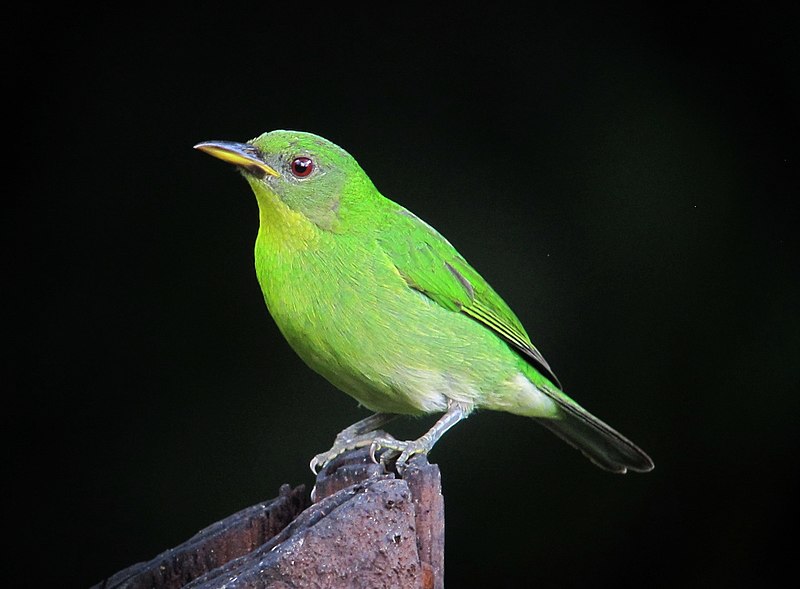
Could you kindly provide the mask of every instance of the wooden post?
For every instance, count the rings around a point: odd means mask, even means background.
[[[91,589],[232,589],[330,587],[444,589],[444,507],[439,469],[423,456],[414,457],[401,477],[370,461],[366,448],[343,454],[320,472],[309,498],[303,486],[282,485],[278,498],[252,506],[211,525],[177,547],[167,550],[150,561],[128,567],[96,585]]]

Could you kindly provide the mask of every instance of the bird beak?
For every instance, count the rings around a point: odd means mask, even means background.
[[[262,160],[260,150],[251,144],[222,141],[207,141],[195,145],[194,148],[197,149],[226,162],[231,163],[253,174],[262,178],[266,175],[277,177],[281,176],[276,170],[269,166]]]

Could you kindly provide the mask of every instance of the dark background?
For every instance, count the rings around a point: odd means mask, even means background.
[[[446,435],[430,456],[442,469],[447,512],[446,578],[450,587],[510,586],[731,587],[769,582],[784,573],[797,520],[798,270],[794,254],[798,188],[798,21],[776,8],[725,10],[652,6],[640,12],[582,7],[480,8],[434,13],[408,7],[374,17],[368,10],[323,13],[309,5],[222,6],[180,12],[109,9],[17,12],[5,25],[16,39],[6,46],[7,145],[6,286],[14,404],[6,403],[13,513],[27,516],[9,532],[37,564],[12,569],[34,584],[85,587],[136,561],[146,560],[227,514],[276,495],[280,483],[312,483],[307,464],[343,427],[367,414],[302,364],[285,344],[263,305],[251,261],[258,209],[248,186],[230,167],[190,148],[205,139],[245,140],[275,128],[304,129],[324,136],[350,150],[385,195],[403,204],[439,229],[508,301],[573,397],[649,451],[657,466],[652,474],[617,476],[601,471],[543,429],[518,416],[479,412]],[[432,419],[389,427],[397,435],[417,437]]]

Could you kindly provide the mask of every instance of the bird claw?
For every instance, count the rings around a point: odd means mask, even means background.
[[[398,474],[402,474],[408,466],[408,461],[414,456],[420,454],[427,454],[430,450],[430,445],[424,436],[418,440],[406,441],[402,441],[391,438],[377,438],[373,440],[370,446],[370,458],[375,462],[387,466],[390,462],[394,461],[395,469]],[[376,453],[383,450],[378,458],[376,458]]]
[[[344,438],[337,436],[331,449],[326,452],[318,454],[310,461],[309,465],[315,476],[336,458],[345,452],[359,448],[370,446],[370,456],[374,463],[378,463],[372,449],[377,440],[388,443],[403,444],[393,438],[391,435],[387,434],[379,438],[375,438],[374,433],[366,434]]]
[[[339,454],[331,455],[331,451],[323,453],[318,454],[310,460],[309,466],[312,472],[315,476],[331,461]]]

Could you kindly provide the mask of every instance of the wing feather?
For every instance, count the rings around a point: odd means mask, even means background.
[[[466,261],[445,238],[429,225],[402,207],[391,218],[377,240],[409,287],[415,289],[450,311],[463,313],[492,331],[519,353],[534,367],[560,389],[561,385],[547,362],[533,344],[517,317],[504,301],[478,273]]]

